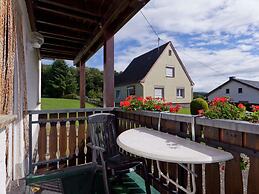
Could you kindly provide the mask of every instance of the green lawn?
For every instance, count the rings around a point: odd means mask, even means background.
[[[181,108],[179,112],[177,113],[182,114],[192,114],[190,112],[190,108]]]
[[[79,100],[71,99],[53,98],[42,98],[41,101],[41,108],[42,110],[65,109],[76,108],[80,108],[80,102]],[[93,108],[97,106],[87,103],[85,103],[86,108]]]

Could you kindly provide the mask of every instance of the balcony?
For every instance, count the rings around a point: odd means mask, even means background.
[[[157,130],[158,126],[159,117],[161,117],[160,129],[164,132],[191,139],[192,133],[192,129],[195,129],[195,138],[197,142],[228,151],[234,156],[234,159],[227,162],[213,164],[199,165],[195,165],[197,192],[202,194],[205,193],[212,194],[225,193],[229,194],[246,193],[259,193],[259,188],[258,184],[259,172],[258,168],[259,164],[258,144],[259,140],[259,125],[245,122],[221,120],[213,120],[197,117],[195,118],[190,115],[170,114],[163,114],[162,116],[157,112],[138,111],[132,112],[124,112],[119,109],[113,108],[99,108],[95,109],[78,109],[43,111],[29,111],[30,128],[30,133],[33,125],[39,126],[39,134],[36,149],[32,150],[32,139],[30,134],[30,149],[29,153],[30,157],[30,173],[35,174],[42,174],[59,169],[65,169],[72,166],[76,169],[78,165],[83,164],[90,163],[91,159],[91,150],[86,146],[89,140],[88,133],[87,117],[92,114],[103,112],[109,112],[116,115],[118,134],[126,130],[137,127],[143,126]],[[155,191],[162,193],[183,193],[175,187],[175,186],[158,176],[158,170],[154,161],[146,159],[150,179]],[[190,185],[190,174],[180,168],[175,164],[161,162],[161,169],[163,173],[171,178],[175,178],[180,183],[188,188]],[[139,185],[141,179],[136,180],[130,175],[127,179],[132,181],[132,184],[138,187],[139,191],[144,192]],[[132,188],[129,183],[126,187],[122,182],[119,187]],[[118,184],[113,184],[114,188],[118,187]],[[141,176],[141,171],[135,171]],[[129,154],[122,150],[123,154]]]

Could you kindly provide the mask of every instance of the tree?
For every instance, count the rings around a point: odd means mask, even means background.
[[[48,94],[46,90],[47,84],[47,80],[49,80],[50,71],[51,69],[51,65],[46,65],[42,64],[41,77],[41,88],[42,96],[45,97],[43,96],[48,96]]]
[[[103,79],[103,72],[96,68],[88,68],[87,66],[86,71],[86,96],[90,97],[91,98],[100,98],[102,97]]]
[[[65,62],[64,60],[56,60],[52,65],[50,70],[49,71],[48,79],[46,82],[46,93],[47,93],[49,97],[61,97],[67,94],[72,94],[76,93],[78,86],[77,82],[75,77],[68,66]]]

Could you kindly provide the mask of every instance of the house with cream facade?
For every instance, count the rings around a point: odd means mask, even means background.
[[[128,96],[130,95],[141,96],[145,97],[150,96],[156,98],[163,98],[167,101],[180,104],[184,106],[188,106],[191,101],[193,97],[193,89],[194,83],[191,78],[184,65],[177,53],[171,42],[167,42],[167,43],[135,58],[131,62],[124,72],[115,77],[115,104],[117,104]]]

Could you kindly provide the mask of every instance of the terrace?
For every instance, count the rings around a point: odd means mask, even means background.
[[[210,146],[228,151],[234,156],[234,159],[227,162],[202,165],[195,165],[197,191],[196,193],[255,193],[259,192],[257,183],[258,173],[258,149],[259,125],[246,122],[222,120],[214,120],[186,115],[172,114],[162,114],[160,131],[186,138],[191,138],[192,134],[192,124],[194,120],[195,137],[196,141],[205,143]],[[30,126],[35,125],[40,125],[40,130],[38,140],[37,153],[30,149],[30,154],[31,158],[30,167],[31,171],[37,167],[36,173],[42,173],[59,168],[64,168],[90,162],[91,158],[91,149],[85,149],[88,140],[88,126],[86,121],[89,115],[102,112],[109,112],[116,115],[117,129],[118,134],[126,130],[142,126],[157,130],[160,112],[138,111],[126,112],[116,108],[98,108],[96,109],[78,109],[64,110],[42,111],[30,111]],[[173,185],[158,175],[158,170],[153,160],[146,159],[150,180],[154,188],[161,193],[183,193]],[[162,172],[171,178],[177,178],[178,182],[190,188],[190,174],[180,168],[175,164],[162,162],[161,167]],[[244,168],[242,167],[243,153],[249,158],[249,164]],[[36,118],[37,114],[39,119],[34,120],[31,118]],[[122,150],[123,154],[129,154]],[[57,157],[56,153],[61,153]],[[78,153],[74,150],[80,150]],[[80,125],[76,125],[77,121]],[[140,171],[136,171],[141,175]]]

